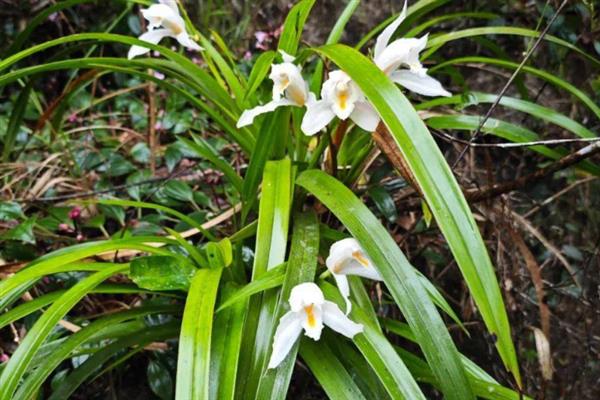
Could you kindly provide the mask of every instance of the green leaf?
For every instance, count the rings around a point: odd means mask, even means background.
[[[499,101],[499,105],[522,112],[564,128],[565,129],[580,137],[587,138],[592,138],[598,136],[578,122],[552,109],[528,101],[507,96],[503,96]],[[436,106],[452,104],[457,104],[465,107],[478,105],[482,103],[493,103],[497,101],[498,95],[476,92],[469,92],[464,95],[458,95],[446,98],[442,98],[433,100],[420,104],[416,107],[418,110],[429,109]]]
[[[97,203],[103,205],[112,205],[124,207],[135,207],[152,209],[161,211],[174,216],[191,226],[199,230],[203,235],[212,240],[216,238],[200,224],[193,219],[180,212],[168,207],[156,204],[137,201],[133,201],[114,199],[99,199],[101,200],[85,201],[81,203],[90,204]]]
[[[164,189],[165,194],[174,199],[185,202],[189,202],[193,200],[193,193],[191,188],[184,181],[171,180],[165,184]]]
[[[443,33],[432,37],[428,40],[427,46],[430,50],[426,52],[422,55],[422,60],[427,58],[443,45],[451,41],[483,35],[511,35],[535,38],[539,37],[541,33],[538,31],[525,28],[504,26],[493,26],[491,27],[478,27],[455,31],[447,33]],[[570,43],[555,36],[546,34],[543,38],[544,40],[567,48],[575,52],[589,60],[597,66],[600,65],[600,60],[592,56]]]
[[[164,290],[180,290],[187,291],[190,285],[192,279],[197,269],[190,263],[183,262],[178,258],[167,256],[149,256],[136,258],[130,262],[130,277],[138,286],[146,289],[159,291]]]
[[[34,227],[36,222],[36,218],[34,217],[26,220],[15,227],[9,230],[2,235],[2,239],[9,240],[14,240],[19,241],[25,243],[34,244],[36,243],[35,236],[33,232]]]
[[[228,308],[215,317],[211,350],[210,383],[210,394],[209,398],[215,400],[225,400],[234,399],[239,357],[242,350],[241,348],[245,313],[248,307],[247,297],[242,301],[236,301],[233,307]],[[222,291],[222,295],[226,302],[230,301],[232,297],[238,295],[238,288],[232,284],[227,284]],[[219,308],[220,310],[225,308],[223,303]]]
[[[349,317],[355,322],[363,324],[364,329],[363,333],[355,336],[354,342],[358,348],[380,379],[392,399],[400,398],[411,399],[419,399],[426,400],[418,385],[400,358],[395,352],[393,347],[381,331],[378,326],[373,324],[371,318],[359,307],[354,306]],[[326,298],[336,302],[339,306],[344,307],[345,303],[337,288],[326,282],[322,282],[320,286]]]
[[[169,400],[173,398],[173,391],[174,387],[172,378],[169,371],[162,362],[151,360],[148,365],[147,370],[148,383],[153,393],[163,400]]]
[[[132,157],[136,162],[144,164],[149,162],[151,154],[151,152],[148,146],[145,142],[140,142],[132,147],[131,152]]]
[[[428,361],[444,386],[443,391],[445,396],[450,399],[466,399],[473,398],[465,373],[459,360],[458,353],[440,316],[414,270],[387,231],[362,202],[347,188],[339,181],[319,170],[309,170],[301,174],[296,183],[314,194],[326,207],[330,209],[358,241],[369,257],[377,267],[394,299],[417,336],[419,344]]]
[[[103,317],[94,321],[69,337],[65,340],[60,342],[60,346],[54,349],[49,355],[44,357],[38,362],[34,359],[36,367],[26,378],[14,397],[20,399],[31,398],[36,390],[42,385],[44,381],[52,372],[56,368],[71,355],[74,350],[89,340],[100,336],[107,330],[119,325],[123,321],[154,314],[172,314],[180,311],[180,307],[172,305],[155,305],[145,307],[135,308]],[[109,337],[113,336],[112,332]]]
[[[288,301],[291,291],[296,285],[305,282],[312,282],[316,271],[319,248],[319,224],[315,212],[307,212],[302,214],[296,214],[294,219],[294,227],[287,269],[285,279],[273,317],[272,326],[275,327],[278,323],[280,318],[289,310]],[[268,370],[261,377],[256,397],[261,400],[276,399],[286,400],[288,389],[295,363],[298,345],[296,344],[277,368]],[[269,340],[273,337],[276,332],[272,331]]]
[[[368,191],[371,198],[379,210],[383,215],[389,222],[394,222],[397,218],[397,212],[395,203],[391,195],[386,189],[381,186],[372,186]]]
[[[366,399],[346,369],[325,342],[316,342],[311,339],[303,338],[300,347],[300,354],[327,394],[328,398],[332,400],[357,400]]]
[[[253,281],[258,279],[269,271],[284,262],[286,253],[292,195],[292,172],[290,159],[267,162],[264,169],[262,188],[262,194],[260,199],[255,254],[252,276]],[[255,398],[259,383],[266,366],[266,359],[270,351],[270,334],[274,328],[274,317],[277,304],[277,293],[273,291],[267,291],[251,300],[244,328],[244,342],[243,346],[246,350],[240,357],[240,369],[242,373],[238,379],[237,396]]]
[[[210,377],[211,340],[212,335],[213,315],[217,292],[222,272],[222,269],[199,269],[192,281],[185,307],[179,340],[176,387],[176,400],[209,399]]]
[[[157,341],[164,341],[173,338],[177,333],[179,326],[178,322],[173,321],[162,325],[147,327],[129,334],[100,349],[74,370],[67,378],[51,395],[47,400],[60,400],[70,398],[73,392],[94,373],[98,371],[99,367],[111,358],[122,353],[129,347],[134,347],[134,349],[124,355],[125,359],[129,356],[138,352],[150,343]],[[100,371],[100,375],[119,363],[117,358],[117,362]]]
[[[429,228],[430,227],[433,220],[433,216],[429,207],[425,201],[421,201],[421,207],[423,214],[423,218],[427,227]]]
[[[3,142],[2,161],[5,163],[9,161],[11,153],[14,149],[14,147],[18,133],[21,127],[21,123],[23,119],[29,100],[32,90],[32,83],[28,83],[21,91],[14,104],[14,106],[6,132],[3,133]]]
[[[14,202],[8,202],[2,201],[0,204],[0,221],[7,221],[20,219],[25,217],[21,207],[18,203]]]
[[[246,101],[251,98],[264,80],[268,73],[272,63],[277,53],[273,51],[266,51],[259,56],[255,61],[248,80],[248,88],[245,94],[245,99]]]
[[[491,134],[508,140],[515,143],[532,142],[543,140],[540,136],[534,132],[524,127],[493,118],[489,118],[481,129],[482,132]],[[425,119],[426,124],[430,127],[436,129],[463,130],[471,132],[476,130],[479,126],[481,121],[481,117],[473,115],[436,115]],[[564,156],[565,152],[560,149],[552,149],[546,146],[539,145],[528,146],[527,149],[534,151],[551,159],[556,160]],[[600,167],[585,160],[577,166],[581,169],[596,175],[600,175]]]
[[[302,0],[296,4],[289,12],[284,23],[278,46],[278,50],[281,50],[291,55],[295,55],[301,38],[305,22],[316,0]]]
[[[430,208],[441,231],[444,235],[469,288],[475,302],[489,331],[498,338],[496,345],[503,362],[513,375],[518,385],[522,385],[516,354],[512,340],[508,318],[494,269],[475,220],[451,170],[424,123],[409,101],[384,73],[377,68],[369,59],[349,47],[334,44],[318,50],[334,61],[355,81],[378,112],[405,158]],[[461,379],[457,375],[452,378],[438,376],[439,381],[448,388],[452,385],[457,388],[465,383],[464,373]],[[429,362],[435,368],[437,363],[433,362],[425,352]],[[452,358],[456,361],[456,352],[454,348]]]
[[[98,285],[113,275],[126,270],[128,266],[120,265],[110,265],[105,269],[81,281],[70,289],[44,313],[30,330],[10,359],[0,376],[0,387],[2,387],[0,394],[0,400],[10,400],[21,378],[22,378],[32,359],[44,341],[61,318],[91,290]]]
[[[248,298],[253,295],[282,285],[286,274],[286,270],[287,262],[271,269],[256,279],[244,286],[236,290],[235,293],[230,294],[224,302],[218,307],[217,312],[218,313],[231,306],[239,302]]]
[[[258,138],[243,181],[242,196],[244,203],[242,211],[242,220],[244,220],[253,206],[260,181],[267,162],[272,156],[275,145],[285,147],[284,143],[278,142],[278,135],[280,138],[283,132],[287,132],[287,125],[289,122],[289,110],[280,109],[266,116],[260,130]]]
[[[521,71],[538,77],[550,83],[555,86],[568,92],[578,99],[584,104],[600,119],[600,108],[595,101],[575,86],[553,74],[533,67],[527,66],[522,67],[517,63],[500,59],[485,57],[463,57],[455,59],[449,60],[436,66],[430,70],[434,71],[448,65],[453,65],[473,63],[480,63],[492,65],[513,70],[520,68]],[[600,66],[600,62],[597,64]]]

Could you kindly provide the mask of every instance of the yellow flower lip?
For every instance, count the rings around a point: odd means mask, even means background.
[[[339,103],[339,105],[342,110],[345,110],[347,107],[347,103],[348,95],[345,91],[338,95]]]
[[[314,304],[310,304],[312,305],[306,306],[304,308],[305,313],[306,312],[309,327],[314,328],[316,325],[316,318],[314,312]]]
[[[366,259],[361,251],[354,251],[352,254],[353,258],[354,258],[361,264],[365,267],[369,267],[369,261]]]

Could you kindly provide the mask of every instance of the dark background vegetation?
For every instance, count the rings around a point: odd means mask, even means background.
[[[92,84],[69,97],[63,135],[58,135],[41,121],[43,113],[62,97],[71,73],[61,72],[37,80],[38,105],[30,104],[24,125],[17,138],[16,151],[0,165],[0,199],[19,201],[27,217],[40,224],[14,233],[15,220],[0,217],[0,274],[49,250],[88,239],[103,237],[98,222],[83,216],[83,223],[75,224],[66,216],[71,208],[62,201],[31,201],[35,199],[96,191],[153,177],[179,179],[195,192],[193,199],[204,211],[195,214],[201,220],[226,207],[229,201],[221,177],[187,155],[174,140],[189,130],[204,134],[234,163],[242,168],[245,162],[236,148],[228,145],[205,117],[188,111],[181,99],[158,92],[155,127],[149,125],[148,86],[143,82],[117,75],[99,76]],[[524,376],[525,392],[540,399],[597,399],[600,395],[600,275],[600,181],[568,168],[494,199],[473,205],[503,289]],[[394,202],[393,206],[366,194],[365,201],[380,209],[388,227],[413,264],[417,266],[440,287],[468,327],[471,337],[454,328],[453,332],[460,350],[507,385],[511,382],[493,348],[494,337],[487,336],[459,272],[438,229],[425,227],[420,211],[408,210],[410,192],[382,158],[371,170],[367,188],[383,188]],[[276,46],[278,30],[291,4],[287,1],[188,0],[184,2],[202,32],[215,29],[242,60]],[[152,355],[142,352],[114,371],[79,389],[76,399],[124,398],[148,399],[167,386],[174,369],[175,354]],[[514,180],[543,167],[549,162],[527,149],[487,148],[472,148],[454,170],[464,188]],[[543,29],[556,8],[556,2],[539,0],[487,1],[454,1],[441,8],[436,14],[464,11],[484,11],[499,14],[493,21],[465,20],[444,29],[492,24]],[[102,31],[123,12],[123,2],[104,1],[85,5],[52,16],[37,30],[28,46],[75,32]],[[572,0],[549,32],[599,57],[600,49],[600,3]],[[544,43],[531,58],[530,64],[556,74],[590,95],[597,102],[600,97],[600,71],[580,58]],[[600,122],[566,94],[526,76],[507,93],[518,98],[524,89],[532,100],[566,114],[597,133]],[[441,53],[449,59],[462,55],[493,55],[494,48],[508,59],[519,63],[531,42],[516,37],[491,37],[450,43]],[[0,46],[6,47],[38,11],[54,2],[50,0],[0,0]],[[465,79],[446,77],[445,84],[453,93],[477,89],[498,93],[510,75],[506,70],[471,65],[460,69]],[[348,26],[343,42],[352,44],[401,6],[400,1],[365,0]],[[533,329],[540,326],[540,310],[535,291],[536,280],[543,286],[550,315],[550,340],[554,373],[550,381],[542,380]],[[152,185],[118,191],[118,195],[145,199],[194,211],[181,188],[163,181]],[[304,36],[309,44],[322,44],[344,4],[338,0],[317,1]],[[98,213],[108,234],[127,223],[139,232],[160,232],[159,221],[105,207]],[[539,123],[498,107],[493,116],[521,124],[549,139],[568,137],[560,128]],[[312,382],[306,370],[299,364],[289,398],[316,399],[325,396]],[[136,299],[96,295],[86,300],[77,311],[83,314],[94,314]],[[0,92],[0,141],[20,89],[15,86]],[[113,32],[136,36],[140,32],[140,16],[132,11],[119,22]],[[13,350],[15,337],[26,331],[28,322],[0,332],[0,349]],[[460,144],[438,140],[451,164],[463,148]],[[100,107],[87,108],[91,101],[127,88],[128,92],[103,103]],[[101,50],[107,55],[125,55],[125,47],[110,45]],[[152,127],[160,139],[155,148],[150,148],[145,138]],[[67,284],[70,276],[46,280],[50,288]],[[32,66],[53,56],[51,52],[28,60]],[[578,286],[566,269],[565,263],[577,273]],[[484,115],[488,106],[479,106],[471,111]],[[499,140],[484,137],[480,141],[493,144]],[[584,145],[571,144],[568,149],[574,150]],[[531,271],[540,271],[540,276],[533,279]],[[106,127],[85,130],[92,125]]]

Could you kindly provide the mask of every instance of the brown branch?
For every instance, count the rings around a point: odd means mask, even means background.
[[[600,152],[600,142],[595,142],[587,146],[556,161],[546,167],[512,181],[496,184],[479,189],[470,189],[464,190],[465,197],[469,202],[474,203],[493,198],[506,193],[523,188],[543,179],[549,175],[572,166]],[[400,207],[403,210],[408,211],[421,209],[420,200],[410,202]]]
[[[512,181],[493,185],[480,190],[468,191],[465,194],[468,200],[472,202],[477,202],[495,197],[499,195],[525,187],[546,177],[558,171],[574,165],[600,152],[600,142],[596,142],[583,148],[560,159],[546,167],[535,172]]]

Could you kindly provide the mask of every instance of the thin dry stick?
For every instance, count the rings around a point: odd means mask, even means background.
[[[579,288],[583,288],[582,287],[579,277],[577,276],[577,272],[564,256],[562,254],[559,249],[554,246],[543,234],[526,219],[519,214],[511,210],[510,213],[514,220],[523,228],[528,231],[546,247],[560,262],[565,268],[576,284]]]
[[[545,177],[553,173],[576,164],[593,155],[600,152],[600,142],[596,142],[585,147],[558,160],[552,164],[533,173],[512,181],[487,187],[481,190],[473,191],[469,191],[464,193],[469,201],[481,201],[487,199],[524,187]]]
[[[470,141],[457,138],[444,132],[432,132],[437,136],[452,142],[456,142],[470,147],[481,148],[514,148],[538,146],[548,146],[565,144],[597,142],[600,141],[599,137],[591,138],[558,139],[525,142],[507,143],[474,143]]]
[[[516,78],[531,56],[539,46],[553,24],[564,7],[565,7],[569,0],[563,0],[563,1],[550,20],[547,25],[534,44],[524,57],[522,61],[501,90],[493,104],[490,107],[470,140],[471,143],[477,139],[481,132],[482,128],[490,117]],[[470,147],[466,146],[461,152],[451,168],[454,169],[464,156]]]
[[[589,177],[575,182],[549,197],[531,209],[522,216],[525,218],[529,218],[533,214],[537,212],[542,208],[559,198],[573,189],[581,185],[598,179],[598,177],[594,176],[593,177]]]

